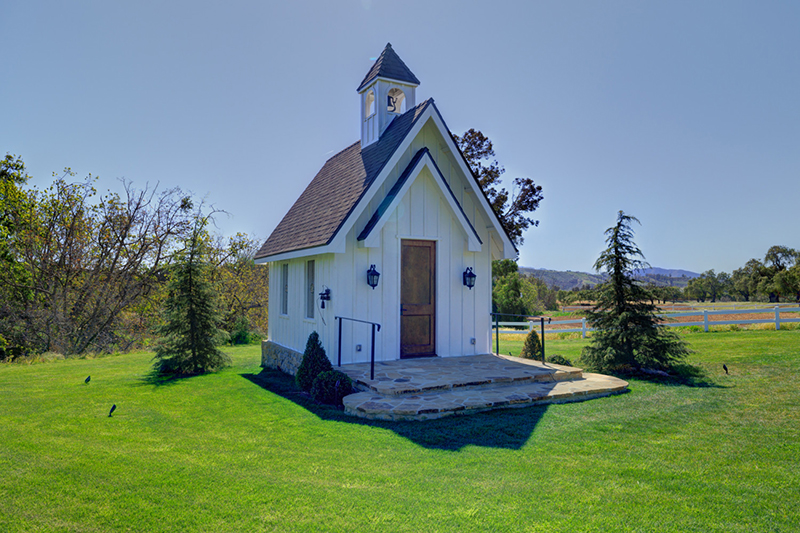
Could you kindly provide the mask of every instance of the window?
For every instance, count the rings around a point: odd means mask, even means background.
[[[375,94],[373,90],[371,90],[366,94],[365,105],[365,119],[371,117],[375,112]]]
[[[387,99],[387,110],[392,113],[404,113],[405,101],[404,103],[405,96],[402,90],[398,88],[393,88],[388,92]]]
[[[280,313],[283,315],[288,315],[288,288],[289,280],[288,282],[289,267],[288,263],[281,264],[281,275],[280,279],[281,287],[281,294]]]
[[[315,291],[314,287],[315,277],[315,260],[309,260],[306,264],[306,274],[305,278],[306,292],[306,318],[313,319],[315,314]]]

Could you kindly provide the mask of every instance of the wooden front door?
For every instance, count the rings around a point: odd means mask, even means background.
[[[412,240],[401,240],[401,358],[431,356],[436,356],[435,339],[435,265],[436,249],[434,241]]]

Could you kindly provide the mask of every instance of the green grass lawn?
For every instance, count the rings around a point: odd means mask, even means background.
[[[147,380],[152,355],[144,353],[30,365],[0,365],[0,531],[579,531],[797,531],[800,523],[800,330],[731,332],[687,335],[694,353],[690,360],[705,372],[703,387],[633,381],[627,394],[585,402],[504,411],[424,422],[368,422],[347,417],[335,409],[315,406],[292,389],[290,380],[275,372],[260,372],[258,346],[229,349],[234,365],[217,374],[158,384]],[[547,351],[576,359],[585,340],[547,341]],[[514,351],[512,344],[501,342],[501,352]],[[110,419],[107,412],[114,402],[119,407]],[[732,372],[726,376],[720,367],[724,362]]]

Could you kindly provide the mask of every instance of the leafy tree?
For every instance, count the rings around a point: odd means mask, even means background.
[[[772,267],[776,271],[782,271],[792,266],[797,261],[799,256],[797,251],[791,248],[784,246],[777,245],[769,248],[765,256],[765,264]]]
[[[26,274],[17,278],[15,289],[33,294],[32,298],[18,299],[11,320],[25,331],[20,343],[33,352],[54,351],[65,353],[83,353],[88,350],[105,351],[114,349],[118,340],[116,332],[122,313],[148,297],[162,281],[176,244],[187,230],[190,213],[186,200],[176,189],[158,193],[151,189],[136,190],[126,181],[124,197],[112,192],[95,200],[97,194],[92,176],[83,182],[71,183],[65,179],[75,175],[68,169],[46,190],[27,190],[21,203],[24,207],[17,210],[13,236],[9,240],[13,255]]]
[[[522,284],[521,291],[523,301],[529,313],[534,315],[541,314],[546,310],[554,311],[558,309],[558,305],[557,290],[550,287],[542,280],[534,276],[526,275],[521,277]]]
[[[253,258],[260,245],[258,240],[240,232],[224,241],[220,237],[215,240],[212,247],[212,262],[214,266],[214,275],[213,280],[221,299],[224,316],[224,328],[231,332],[231,343],[246,343],[267,331],[269,282],[269,269],[264,265],[256,265]]]
[[[734,270],[732,274],[731,279],[734,291],[746,301],[757,297],[759,283],[761,279],[765,274],[766,267],[758,259],[750,259],[742,268]]]
[[[494,261],[492,265],[493,275],[492,305],[494,312],[503,315],[498,318],[502,321],[519,321],[519,317],[514,315],[528,315],[529,311],[523,298],[523,281],[518,272],[518,267],[515,261],[506,259],[499,261]]]
[[[794,287],[792,281],[794,275],[788,274],[784,274],[800,257],[800,253],[791,248],[776,245],[769,248],[765,256],[764,262],[766,266],[760,279],[758,285],[758,291],[768,295],[770,302],[780,302],[780,297],[787,294],[794,296]]]
[[[793,299],[800,304],[800,262],[791,267],[775,274],[772,281],[772,285],[776,293],[783,295],[788,299]]]
[[[666,369],[685,358],[688,353],[685,343],[675,334],[661,325],[657,307],[649,302],[650,294],[634,280],[636,271],[648,267],[643,254],[633,241],[634,233],[630,224],[639,220],[619,211],[616,225],[605,231],[607,246],[593,266],[597,271],[604,270],[610,279],[598,287],[596,304],[587,314],[588,323],[596,329],[591,344],[584,349],[581,357],[585,365],[599,371],[614,371],[647,367]]]
[[[164,323],[157,329],[160,339],[155,353],[154,366],[156,371],[163,374],[192,375],[218,370],[230,363],[230,358],[216,347],[227,340],[227,333],[221,329],[222,317],[216,290],[210,282],[211,266],[206,259],[208,234],[205,229],[210,216],[203,216],[198,209],[193,228],[175,265],[168,286],[169,293],[164,304]]]
[[[495,154],[491,140],[475,129],[470,129],[461,136],[453,134],[454,139],[476,177],[480,186],[509,236],[518,247],[524,243],[522,233],[531,226],[538,226],[538,221],[530,218],[529,214],[536,210],[543,197],[541,186],[536,185],[531,178],[515,178],[513,182],[514,186],[511,194],[501,186],[500,178],[505,170],[494,158]]]

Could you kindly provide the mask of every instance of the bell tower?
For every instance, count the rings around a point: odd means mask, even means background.
[[[421,83],[394,51],[389,42],[381,54],[357,89],[361,99],[361,144],[363,148],[377,141],[394,118],[415,106],[415,89]]]

